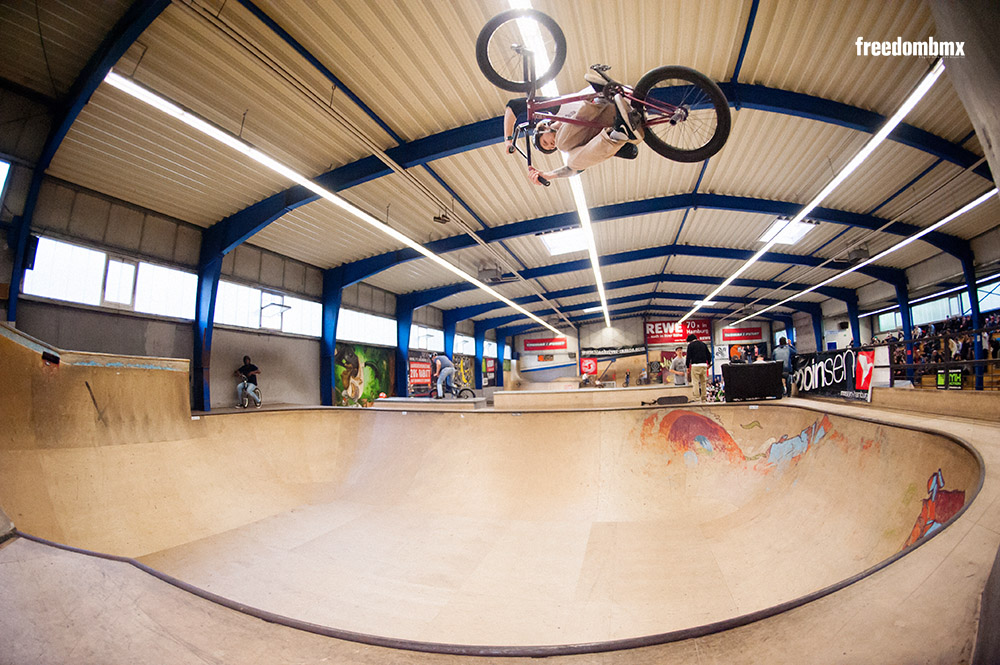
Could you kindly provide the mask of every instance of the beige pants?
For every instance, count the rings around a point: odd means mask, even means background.
[[[591,127],[565,123],[560,123],[556,131],[556,145],[559,150],[568,153],[567,166],[578,171],[594,166],[615,155],[625,142],[612,140],[608,135],[608,128],[613,127],[616,117],[616,109],[614,104],[604,99],[597,102],[585,102],[573,117],[579,119],[600,123],[603,127]]]
[[[691,370],[693,393],[693,399],[704,401],[707,397],[707,366],[703,365],[692,365]]]

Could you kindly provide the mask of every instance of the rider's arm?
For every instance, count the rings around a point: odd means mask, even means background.
[[[528,167],[528,177],[534,184],[540,184],[537,178],[542,177],[550,181],[555,178],[564,178],[572,176],[582,172],[571,168],[566,165],[554,171],[544,172],[538,170],[533,167]]]
[[[503,124],[505,146],[508,152],[513,144],[513,138],[514,128],[516,124],[517,117],[515,111],[508,105],[505,110]]]

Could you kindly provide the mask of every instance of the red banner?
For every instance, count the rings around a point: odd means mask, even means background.
[[[431,385],[431,380],[432,367],[430,362],[411,361],[409,364],[409,380],[411,385]]]
[[[567,348],[567,338],[562,337],[560,338],[537,338],[524,340],[524,352],[533,352],[555,350]]]
[[[871,382],[875,361],[875,350],[870,351],[858,351],[857,356],[855,372],[855,376],[856,390],[869,390]]]
[[[744,327],[742,328],[723,328],[722,333],[722,341],[727,342],[756,341],[763,338],[762,327]]]
[[[582,358],[580,364],[581,370],[581,374],[588,375],[596,375],[598,371],[598,364],[596,359],[592,358]]]
[[[711,319],[691,319],[682,323],[674,321],[646,321],[645,326],[645,339],[647,345],[686,344],[688,334],[695,334],[700,341],[711,343]]]

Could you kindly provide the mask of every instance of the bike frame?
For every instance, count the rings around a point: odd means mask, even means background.
[[[527,92],[527,120],[515,127],[513,143],[516,149],[517,138],[523,134],[527,148],[523,154],[531,167],[531,142],[528,138],[528,130],[534,128],[540,121],[547,120],[580,126],[603,129],[605,125],[592,121],[546,112],[566,104],[591,101],[602,97],[607,98],[607,92],[591,92],[575,93],[542,100],[536,99],[536,88],[532,83]],[[646,99],[640,100],[634,96],[632,88],[624,85],[609,83],[613,90],[627,100],[633,108],[638,110],[653,111],[656,115],[648,117],[644,111],[642,127],[646,127],[675,122],[686,117],[686,109],[664,102]],[[523,59],[524,81],[534,81],[534,63],[532,53],[526,49],[519,49]]]

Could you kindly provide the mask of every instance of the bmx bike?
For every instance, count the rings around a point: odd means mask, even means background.
[[[454,399],[472,399],[476,397],[475,393],[472,389],[465,387],[461,387],[453,382],[450,388],[446,387],[446,395],[450,393]],[[433,398],[436,394],[436,384],[433,384],[428,387],[428,392],[413,393],[413,397],[426,397]]]
[[[261,408],[262,404],[262,394],[259,387],[255,384],[251,384],[247,377],[243,377],[242,383],[240,385],[240,401],[237,408],[248,408],[251,400],[251,396],[254,396],[255,408]]]
[[[641,77],[633,88],[607,76],[608,65],[591,66],[606,82],[602,90],[545,98],[537,96],[538,89],[557,75],[565,62],[567,51],[565,36],[557,23],[547,15],[534,9],[511,9],[494,16],[481,28],[476,45],[476,57],[480,70],[491,83],[506,91],[525,93],[527,100],[527,120],[517,126],[508,152],[520,151],[531,167],[531,141],[527,139],[540,121],[548,120],[603,129],[601,124],[558,114],[560,106],[602,98],[614,102],[617,95],[631,107],[634,124],[642,128],[646,145],[663,157],[680,162],[700,162],[718,153],[727,141],[731,127],[731,117],[727,100],[717,84],[700,72],[684,66],[663,66],[652,69]],[[525,151],[517,147],[517,139],[524,137]]]

